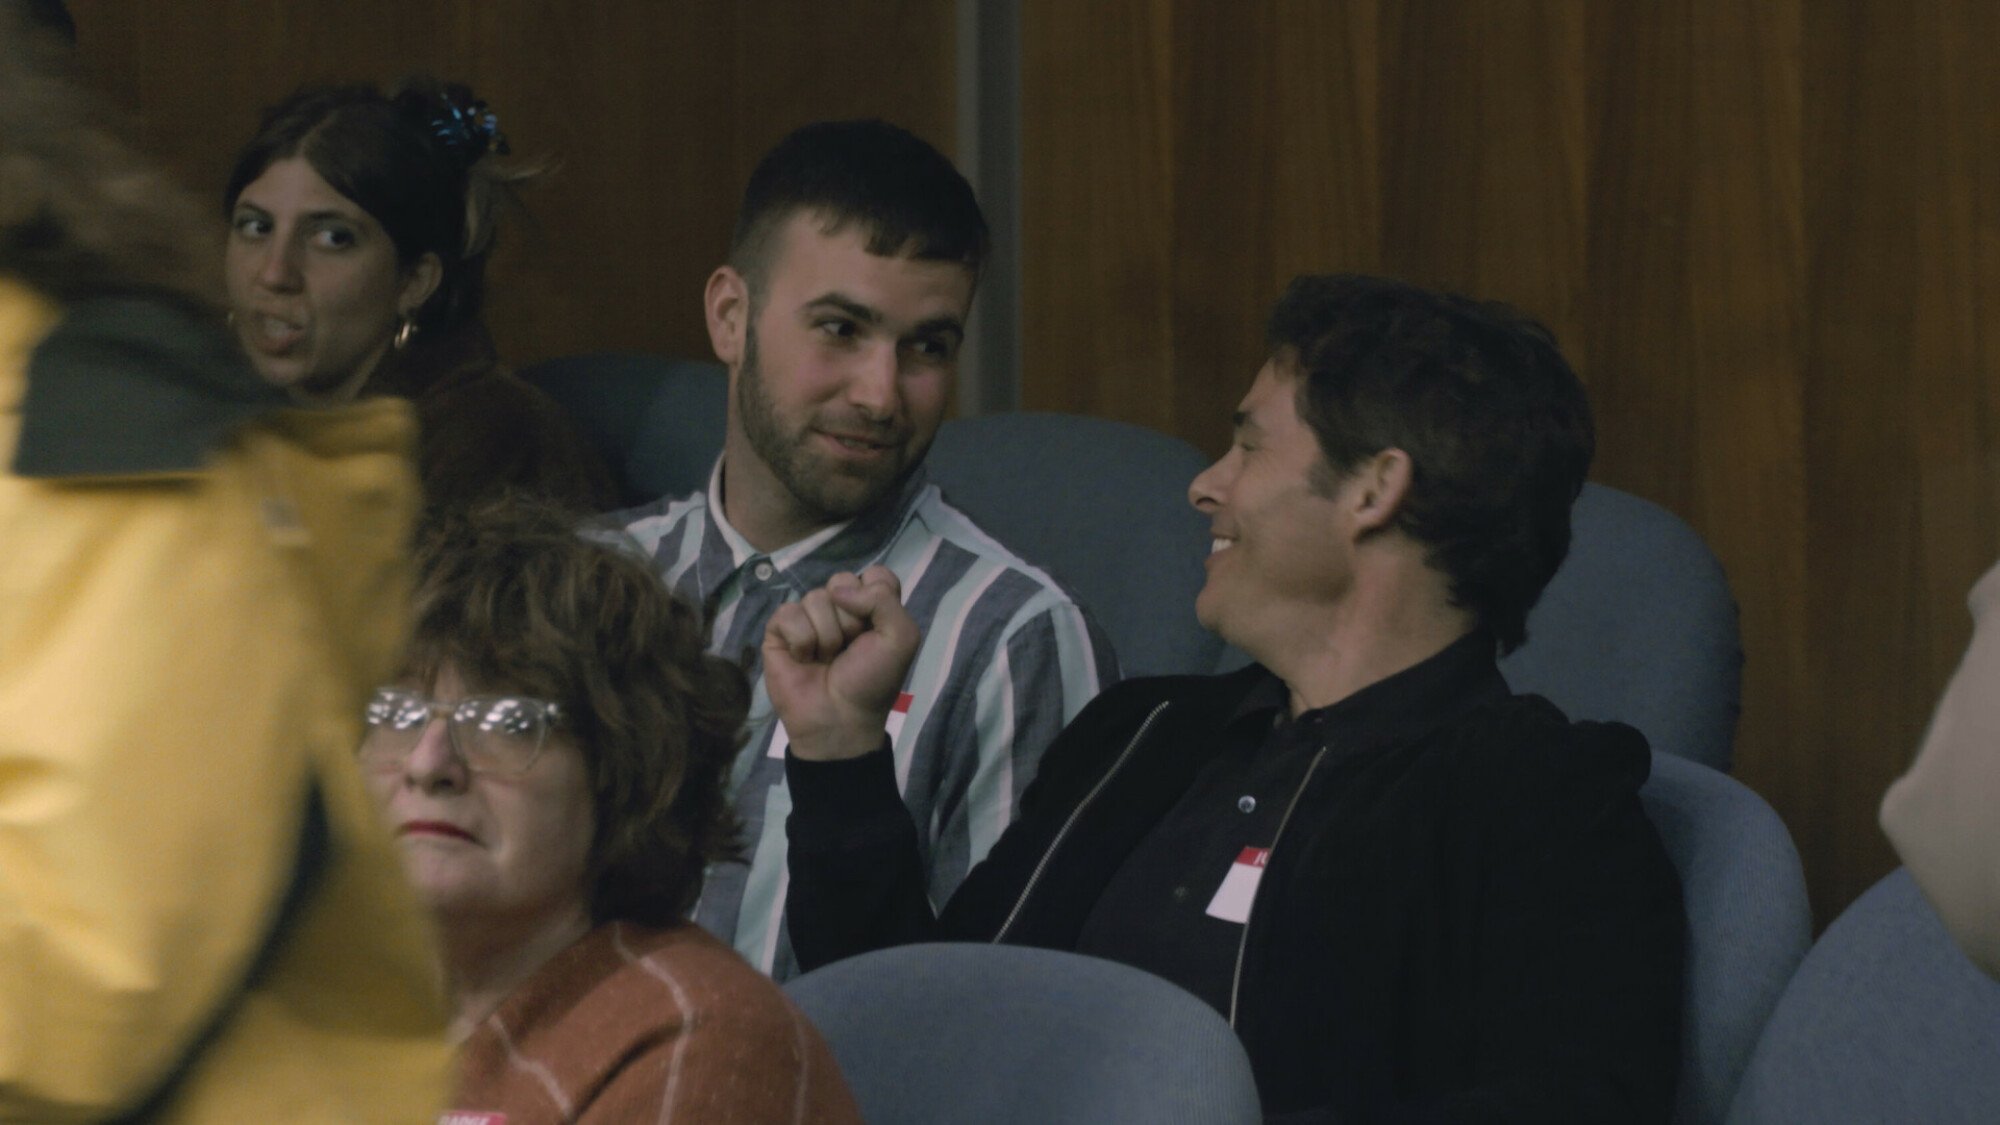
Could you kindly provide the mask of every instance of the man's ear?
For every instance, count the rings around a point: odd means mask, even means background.
[[[1412,483],[1413,465],[1408,454],[1399,448],[1379,450],[1349,474],[1351,499],[1357,532],[1365,534],[1390,528],[1408,497]]]
[[[726,263],[718,268],[709,276],[704,295],[705,319],[713,350],[718,360],[734,371],[741,362],[751,308],[748,280]]]

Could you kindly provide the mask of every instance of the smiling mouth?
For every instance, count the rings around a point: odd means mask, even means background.
[[[1227,549],[1233,545],[1234,539],[1219,537],[1212,537],[1211,546],[1211,555]]]
[[[889,452],[895,447],[895,443],[832,433],[821,431],[821,436],[825,437],[838,448],[851,452],[864,455],[877,455]]]

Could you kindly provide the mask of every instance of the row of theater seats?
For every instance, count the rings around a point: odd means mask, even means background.
[[[909,946],[863,955],[796,978],[785,989],[826,1034],[869,1121],[882,1125],[933,1123],[1254,1123],[1262,1120],[1248,1061],[1224,1019],[1178,987],[1125,965],[1050,950],[961,944]],[[2000,985],[1982,975],[1959,952],[1906,873],[1898,870],[1845,911],[1785,980],[1766,962],[1742,999],[1716,990],[1712,963],[1718,957],[1749,965],[1788,943],[1762,929],[1774,918],[1751,914],[1698,938],[1695,961],[1710,960],[1710,983],[1694,983],[1689,1000],[1689,1049],[1674,1119],[1679,1124],[1985,1125],[2000,1114]],[[1733,958],[1725,950],[1729,940],[1747,940],[1767,953]]]
[[[1641,728],[1655,747],[1654,774],[1641,795],[1681,876],[1689,915],[1688,993],[1678,1122],[2000,1120],[2000,988],[1966,963],[1900,872],[1859,900],[1811,950],[1810,916],[1799,859],[1783,824],[1759,797],[1729,777],[1742,661],[1734,602],[1719,564],[1691,528],[1653,504],[1593,483],[1577,503],[1572,553],[1529,619],[1529,642],[1502,662],[1515,689],[1546,695],[1575,718],[1617,718]],[[830,967],[794,983],[792,993],[825,1028],[872,1120],[1228,1120],[1248,1081],[1233,1039],[1205,1007],[1131,969],[1043,951],[918,946]],[[1207,461],[1187,443],[1136,426],[1064,415],[1009,414],[947,421],[930,455],[931,479],[989,532],[1069,585],[1101,620],[1128,676],[1230,669],[1244,659],[1198,625],[1192,609],[1209,543],[1207,522],[1186,503],[1185,486]],[[704,487],[723,437],[727,379],[718,366],[638,356],[591,356],[547,362],[523,373],[567,407],[606,456],[632,504]],[[938,1099],[993,1111],[940,1116]],[[1051,1051],[1084,1069],[1050,1078]],[[1201,1114],[1159,1115],[1158,1105],[1202,1106]],[[1133,1027],[1161,1028],[1161,1038],[1129,1043]]]

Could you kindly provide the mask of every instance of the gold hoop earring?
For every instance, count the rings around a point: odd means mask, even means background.
[[[395,351],[403,351],[418,332],[413,317],[405,317],[393,340],[392,346]]]

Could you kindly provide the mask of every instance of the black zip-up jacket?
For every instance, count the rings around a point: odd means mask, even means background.
[[[1545,699],[1510,694],[1495,665],[1491,640],[1478,632],[1329,708],[1327,742],[1297,792],[1261,879],[1241,945],[1229,1018],[1248,1049],[1267,1115],[1318,1121],[1607,1123],[1667,1120],[1678,1070],[1684,924],[1678,879],[1636,795],[1651,766],[1643,737],[1622,724],[1571,723]],[[937,917],[926,900],[917,835],[898,794],[888,751],[833,764],[790,760],[790,936],[804,968],[887,945],[929,940],[991,940],[1069,950],[1118,866],[1190,786],[1248,692],[1269,673],[1255,666],[1225,677],[1159,677],[1118,684],[1085,708],[1051,746],[1014,822]]]

